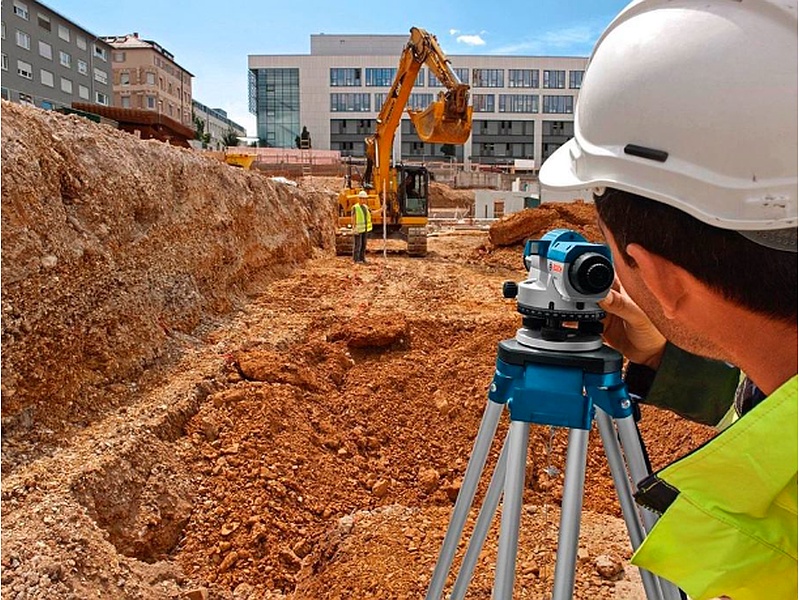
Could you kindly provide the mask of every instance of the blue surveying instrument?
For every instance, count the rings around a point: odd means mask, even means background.
[[[615,278],[610,251],[606,245],[591,243],[576,232],[560,228],[525,244],[523,259],[529,277],[521,283],[506,282],[502,288],[505,298],[516,298],[523,325],[514,338],[499,342],[495,374],[488,391],[488,401],[428,591],[427,600],[440,600],[503,410],[509,409],[510,426],[449,598],[453,600],[463,599],[502,495],[503,502],[493,594],[494,600],[510,600],[513,592],[521,515],[527,451],[531,423],[570,429],[569,433],[552,600],[569,600],[573,595],[589,433],[593,422],[597,423],[632,547],[637,549],[656,520],[656,514],[636,507],[633,496],[636,483],[648,477],[650,469],[636,425],[633,406],[621,375],[622,355],[601,342],[603,312],[597,303],[606,296]],[[686,597],[672,584],[640,568],[647,600],[678,600]]]

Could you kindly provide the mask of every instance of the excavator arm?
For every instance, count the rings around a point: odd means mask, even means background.
[[[420,139],[427,143],[462,144],[470,137],[472,119],[472,108],[469,104],[469,85],[461,82],[440,47],[435,36],[422,29],[414,27],[410,31],[411,35],[402,53],[395,78],[377,119],[376,133],[366,139],[366,151],[367,165],[364,180],[381,192],[388,177],[394,136],[422,65],[426,64],[446,88],[430,106],[421,111],[409,110],[409,115]]]

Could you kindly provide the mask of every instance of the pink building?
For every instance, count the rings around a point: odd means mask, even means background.
[[[170,118],[188,127],[193,127],[192,118],[192,74],[176,63],[173,55],[154,41],[140,39],[137,33],[119,36],[106,36],[101,38],[112,47],[113,96],[113,105],[118,107],[149,110]]]

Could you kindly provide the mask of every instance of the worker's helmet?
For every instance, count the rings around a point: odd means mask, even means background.
[[[706,0],[637,0],[628,5],[611,23],[595,45],[579,94],[575,118],[575,137],[558,149],[540,168],[541,185],[557,189],[616,188],[671,205],[710,225],[736,231],[766,246],[797,252],[798,198],[798,98],[797,94],[798,64],[797,0]]]
[[[358,198],[362,199],[368,197],[368,193],[365,190],[361,190],[358,194]]]

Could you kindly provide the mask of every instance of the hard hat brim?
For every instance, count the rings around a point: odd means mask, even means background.
[[[581,179],[574,171],[575,157],[580,151],[576,138],[571,138],[546,159],[539,172],[539,180],[541,185],[548,188],[562,190],[571,190],[588,189],[594,186],[593,182]]]

